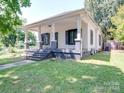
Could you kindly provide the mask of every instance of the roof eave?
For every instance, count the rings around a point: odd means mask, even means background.
[[[65,18],[63,17],[73,16],[79,14],[86,9],[80,9],[78,10],[69,12],[60,14],[46,19],[38,21],[39,22],[35,22],[24,26],[22,27],[28,28],[29,27],[41,25],[41,24],[46,23],[51,21],[51,22],[59,20],[59,18],[63,18],[61,17]]]

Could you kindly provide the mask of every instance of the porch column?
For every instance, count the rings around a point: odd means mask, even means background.
[[[77,38],[75,40],[75,50],[78,54],[79,52],[79,55],[76,55],[76,59],[81,59],[81,53],[82,55],[81,50],[81,16],[78,16],[77,19]]]
[[[38,38],[37,45],[39,49],[42,49],[42,45],[41,38],[41,26],[39,26],[38,30],[39,28],[38,33]]]
[[[25,50],[29,49],[29,45],[28,38],[28,30],[26,29],[24,29],[25,35],[25,43],[24,41],[25,45]]]
[[[53,23],[51,28],[52,28],[51,41],[51,47],[52,49],[56,49],[57,47],[56,41],[55,38],[55,23]]]

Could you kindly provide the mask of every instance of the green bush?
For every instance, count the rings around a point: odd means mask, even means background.
[[[9,49],[9,53],[16,53],[16,49],[14,47],[10,47]]]

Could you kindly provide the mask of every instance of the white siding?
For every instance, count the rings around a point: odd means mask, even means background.
[[[70,23],[64,23],[66,24],[63,24],[59,25],[61,24],[56,24],[55,27],[55,32],[58,32],[58,48],[65,49],[74,49],[75,47],[75,45],[66,45],[65,34],[66,31],[70,29],[75,29],[76,27],[76,23],[72,23],[68,24]],[[42,31],[41,34],[44,33],[50,33],[50,40],[52,40],[52,35],[51,28],[46,27],[48,26],[45,27],[46,26],[42,27]],[[50,45],[43,45],[43,48],[50,47]]]
[[[90,51],[92,49],[98,50],[102,48],[102,44],[100,47],[99,44],[99,35],[101,35],[101,32],[100,31],[95,28],[97,27],[95,27],[93,22],[89,21],[88,26],[88,51]],[[94,31],[93,32],[93,45],[90,44],[90,37],[91,39],[90,34],[90,30]]]
[[[87,50],[88,46],[88,31],[87,33],[88,29],[88,25],[86,23],[82,22],[82,48],[83,50]]]
[[[95,30],[91,23],[88,23],[88,50],[89,52],[92,48],[95,49]],[[91,29],[93,32],[93,44],[91,46],[90,40],[91,36],[90,38]]]
[[[86,17],[85,20],[85,22],[82,21],[82,26],[81,24],[82,28],[82,48],[83,50],[87,50],[90,51],[93,47],[93,49],[98,50],[102,48],[102,44],[100,47],[99,44],[99,35],[101,35],[101,32],[98,30],[96,30],[96,27],[92,21]],[[65,31],[70,30],[68,29],[73,29],[77,28],[77,26],[76,22],[67,22],[63,23],[55,24],[55,32],[58,32],[58,48],[63,49],[74,49],[75,47],[75,45],[66,45],[65,35]],[[52,40],[51,33],[52,35],[51,27],[49,27],[46,25],[47,26],[43,26],[41,30],[42,30],[41,33],[41,34],[44,33],[50,33],[50,40]],[[93,32],[93,45],[90,44],[90,30],[94,31]],[[43,47],[43,48],[50,47],[50,45],[46,46],[45,44]]]
[[[51,28],[50,28],[46,25],[47,26],[43,26],[41,29],[41,34],[46,33],[50,33],[50,41],[52,39],[51,36]],[[50,47],[50,45],[43,45],[43,49],[44,48]]]
[[[69,24],[65,23],[66,24],[58,25],[56,28],[57,33],[58,31],[58,42],[59,40],[58,44],[58,48],[60,48],[64,49],[62,48],[66,49],[64,48],[69,49],[74,49],[75,47],[75,45],[66,45],[65,35],[65,31],[69,30],[70,29],[75,29],[76,28],[76,24],[74,23]]]

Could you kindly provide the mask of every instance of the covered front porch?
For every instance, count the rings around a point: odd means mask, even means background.
[[[30,24],[24,27],[25,29],[25,49],[28,50],[29,50],[28,33],[28,31],[33,31],[37,32],[38,36],[37,45],[37,49],[41,50],[46,49],[51,49],[52,51],[52,52],[60,54],[64,53],[65,54],[69,54],[74,55],[73,57],[77,59],[80,59],[82,57],[83,53],[84,52],[82,51],[87,52],[87,48],[86,39],[88,37],[86,33],[87,29],[87,24],[85,20],[84,19],[83,15],[77,13],[75,14],[69,14],[61,16],[54,17],[52,18],[37,22],[37,23]]]

